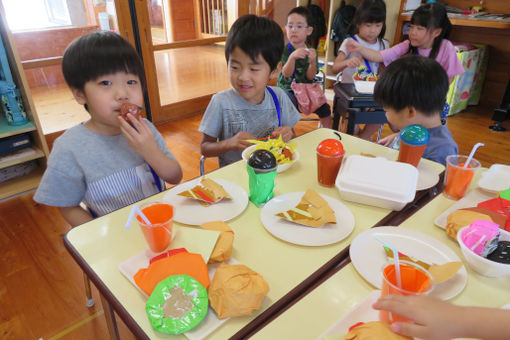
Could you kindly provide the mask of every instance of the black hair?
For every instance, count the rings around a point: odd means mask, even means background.
[[[386,29],[386,3],[382,0],[364,0],[357,8],[353,19],[349,27],[349,34],[353,36],[358,33],[358,26],[363,23],[378,23],[382,22],[383,26],[379,35],[378,36],[379,41],[382,41],[384,37]]]
[[[284,45],[284,39],[282,30],[278,24],[269,18],[265,17],[249,14],[240,17],[234,23],[228,33],[225,46],[225,55],[227,64],[233,51],[237,46],[246,53],[255,62],[258,56],[262,55],[263,59],[269,64],[271,71],[275,70],[282,57]]]
[[[427,116],[432,116],[440,113],[443,109],[449,85],[448,77],[446,72],[440,64],[432,59],[414,55],[407,55],[391,63],[381,74],[375,85],[374,94],[375,101],[381,106],[391,108],[399,111],[407,107],[413,107]]]
[[[451,31],[452,26],[447,14],[446,8],[441,3],[430,3],[421,6],[415,10],[411,18],[411,24],[426,27],[428,30],[441,29],[441,33],[434,39],[433,45],[429,57],[434,60],[439,51],[442,40],[448,38]],[[417,47],[410,45],[409,46],[408,54],[417,54]]]
[[[121,36],[111,32],[98,31],[75,39],[65,50],[62,63],[62,71],[65,79],[69,87],[82,91],[86,83],[99,77],[119,72],[125,72],[137,75],[141,81],[142,89],[145,90],[145,77],[143,64],[138,54],[132,45]]]
[[[302,6],[299,6],[294,8],[288,13],[287,18],[292,14],[297,14],[302,16],[306,19],[306,23],[309,27],[313,21],[312,15],[311,13],[306,7]]]

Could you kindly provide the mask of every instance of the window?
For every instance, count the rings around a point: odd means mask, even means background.
[[[3,4],[5,9],[8,24],[11,31],[35,30],[39,29],[72,25],[66,0],[25,0],[21,1],[17,0],[3,0]]]

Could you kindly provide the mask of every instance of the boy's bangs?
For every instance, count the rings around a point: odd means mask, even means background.
[[[119,51],[109,47],[104,47],[94,55],[95,56],[83,62],[87,64],[86,68],[91,71],[89,73],[90,77],[89,80],[95,79],[101,76],[121,72],[131,73],[143,78],[140,62],[137,57],[137,56],[132,53],[126,53],[123,51]]]

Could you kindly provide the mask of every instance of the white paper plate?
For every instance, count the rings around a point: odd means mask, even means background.
[[[200,340],[205,338],[230,318],[220,319],[210,305],[207,314],[200,324],[191,330],[183,334],[190,340]],[[119,264],[119,270],[147,299],[148,297],[136,284],[134,280],[134,276],[140,269],[148,267],[150,259],[145,251],[144,251],[136,255]],[[208,264],[208,270],[209,278],[211,282],[218,267],[219,267],[220,263],[216,263],[212,264]],[[240,263],[236,259],[231,258],[224,262],[231,265]]]
[[[222,186],[228,193],[232,199],[224,199],[217,203],[208,206],[204,206],[197,200],[178,195],[179,193],[192,188],[200,183],[200,178],[183,183],[169,190],[163,198],[163,201],[174,206],[174,221],[181,223],[192,225],[200,225],[207,222],[214,221],[227,221],[234,218],[243,212],[248,203],[248,196],[245,190],[237,184],[226,180],[213,178],[213,180]]]
[[[436,185],[439,181],[439,175],[433,167],[422,160],[418,165],[417,170],[418,168],[418,173],[417,190],[423,190],[428,189]]]
[[[350,210],[344,204],[337,200],[328,196],[321,194],[321,197],[326,200],[329,205],[334,211],[337,222],[336,224],[326,224],[318,228],[304,226],[297,224],[277,216],[276,214],[286,211],[296,206],[300,201],[305,192],[294,192],[278,196],[270,200],[263,208],[261,212],[261,219],[264,226],[271,234],[278,238],[294,244],[309,246],[319,246],[331,244],[338,242],[345,238],[352,232],[355,222],[354,217]]]
[[[510,166],[506,165],[498,164],[493,164],[489,169],[489,170],[482,174],[482,176],[478,183],[478,186],[483,189],[492,193],[497,194],[501,191],[507,190],[510,186]]]
[[[382,267],[387,260],[387,257],[382,244],[373,237],[377,236],[395,246],[397,250],[405,254],[430,264],[442,264],[455,261],[463,262],[450,248],[442,243],[438,240],[420,232],[398,227],[377,227],[368,230],[358,235],[353,241],[350,247],[350,255],[352,263],[360,275],[375,287],[380,289],[382,278],[381,271]],[[461,292],[465,287],[467,280],[467,273],[464,264],[453,278],[440,284],[435,285],[430,295],[445,300],[452,298]]]
[[[377,301],[380,296],[381,292],[380,290],[374,290],[363,300],[358,304],[346,315],[340,319],[336,322],[316,339],[319,340],[324,340],[326,336],[330,335],[343,334],[347,334],[350,327],[359,322],[379,321],[379,311],[372,308],[372,305]]]
[[[300,155],[296,148],[292,154],[292,161],[288,163],[286,163],[282,165],[278,165],[277,169],[277,173],[279,173],[283,172],[289,168],[296,162],[300,159]],[[250,154],[254,151],[256,150],[257,145],[253,145],[243,150],[242,155],[243,160],[247,162]]]
[[[459,209],[465,208],[476,207],[478,203],[497,197],[495,194],[482,191],[483,190],[474,189],[467,193],[463,198],[459,200],[435,219],[434,224],[439,227],[445,229],[447,224],[447,217],[453,212]]]

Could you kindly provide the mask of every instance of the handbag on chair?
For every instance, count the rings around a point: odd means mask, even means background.
[[[315,113],[318,108],[327,103],[327,101],[321,87],[318,83],[296,83],[295,80],[290,84],[298,103],[298,108],[301,113],[308,114]]]

